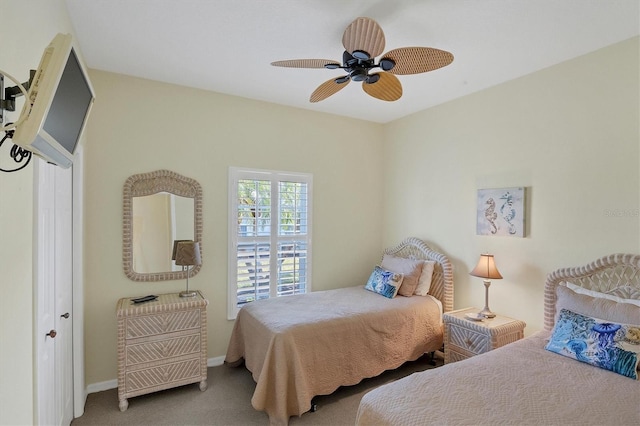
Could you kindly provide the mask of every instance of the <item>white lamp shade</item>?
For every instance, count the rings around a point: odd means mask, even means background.
[[[494,261],[494,256],[490,254],[482,254],[476,266],[470,273],[470,275],[487,279],[503,279],[502,275],[498,271]]]

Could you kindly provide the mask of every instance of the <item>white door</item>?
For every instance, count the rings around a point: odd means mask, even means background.
[[[37,401],[38,425],[68,425],[73,417],[73,338],[72,315],[72,236],[72,169],[64,169],[39,161],[34,165],[37,179],[37,190],[35,210],[38,217],[35,233],[37,251],[36,268],[37,334],[37,351],[38,355],[37,376]]]
[[[55,210],[55,275],[56,279],[55,288],[55,302],[57,329],[60,338],[56,342],[55,354],[56,362],[56,425],[69,425],[73,417],[73,330],[71,317],[73,305],[73,258],[72,253],[73,227],[72,191],[73,187],[72,178],[73,169],[63,169],[59,167],[49,166],[54,168],[56,187]]]
[[[34,203],[34,210],[37,216],[37,220],[34,230],[36,248],[35,277],[37,283],[35,296],[37,309],[36,314],[36,319],[37,382],[37,411],[39,424],[55,424],[55,402],[53,398],[55,391],[55,344],[57,335],[55,313],[55,298],[54,251],[51,247],[55,238],[54,207],[55,184],[49,167],[38,161],[34,166],[37,191]]]

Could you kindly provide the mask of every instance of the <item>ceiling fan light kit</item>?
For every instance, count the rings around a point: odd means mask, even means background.
[[[364,92],[375,98],[386,101],[396,101],[402,96],[402,86],[399,80],[395,75],[404,75],[422,73],[441,68],[450,64],[454,58],[450,52],[438,49],[426,47],[407,47],[394,49],[383,55],[377,64],[374,59],[383,53],[385,45],[385,37],[381,27],[376,21],[370,18],[360,17],[355,20],[346,28],[342,38],[344,49],[342,66],[334,60],[320,59],[300,59],[277,61],[270,63],[274,66],[297,68],[312,68],[343,69],[347,74],[343,76],[326,81],[316,88],[309,98],[312,103],[322,101],[345,87],[351,81],[361,82]],[[380,68],[381,72],[371,72],[376,68]]]

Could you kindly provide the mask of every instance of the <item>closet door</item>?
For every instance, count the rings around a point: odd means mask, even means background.
[[[36,257],[35,267],[37,315],[36,319],[37,335],[36,348],[38,360],[37,367],[37,400],[38,424],[57,425],[68,425],[73,417],[73,337],[72,316],[73,260],[72,253],[73,230],[72,169],[63,169],[38,160],[34,166],[37,189],[34,208],[37,221],[34,230]]]

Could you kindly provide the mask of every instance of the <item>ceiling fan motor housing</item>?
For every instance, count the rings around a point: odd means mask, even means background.
[[[357,67],[350,72],[351,79],[354,81],[362,81],[366,79],[368,73],[366,68],[358,67]]]
[[[347,50],[343,54],[343,67],[353,81],[368,81],[369,74],[368,73],[370,69],[377,67],[373,58],[370,58],[368,53],[363,51],[355,51],[351,55]]]

